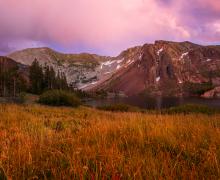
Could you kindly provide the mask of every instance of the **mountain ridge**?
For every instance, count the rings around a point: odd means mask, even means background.
[[[92,91],[103,90],[117,92],[123,92],[127,95],[133,95],[145,92],[152,92],[158,95],[168,95],[170,94],[179,96],[185,93],[183,90],[185,83],[201,84],[210,82],[216,86],[220,85],[220,46],[216,45],[209,45],[207,46],[195,44],[188,41],[178,42],[159,40],[152,43],[145,44],[142,46],[137,46],[124,50],[117,57],[102,56],[87,53],[73,54],[68,54],[60,53],[49,48],[31,48],[9,54],[8,56],[18,62],[28,65],[36,58],[42,64],[46,63],[55,67],[56,71],[61,71],[66,73],[68,81],[73,87],[88,91]],[[210,77],[214,72],[215,76]]]

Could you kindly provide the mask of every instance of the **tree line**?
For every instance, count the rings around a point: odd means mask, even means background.
[[[56,73],[53,67],[46,64],[44,66],[40,65],[36,58],[31,65],[30,68],[29,76],[30,84],[30,89],[29,87],[30,92],[36,94],[40,94],[45,91],[47,90],[56,89],[66,90],[69,89],[65,73],[59,71]]]
[[[21,93],[22,92],[29,92],[35,94],[40,94],[44,92],[45,91],[53,89],[68,90],[69,88],[66,77],[64,72],[55,72],[54,68],[53,67],[46,64],[44,66],[40,65],[36,58],[29,68],[29,73],[26,73],[26,76],[24,75],[25,73],[20,70],[18,64],[6,58],[0,58],[0,96],[3,97],[14,97]]]

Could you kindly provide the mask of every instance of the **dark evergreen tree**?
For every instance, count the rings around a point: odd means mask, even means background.
[[[57,89],[62,89],[61,84],[61,80],[60,71],[58,71],[56,78],[56,85]]]
[[[66,90],[69,88],[65,74],[66,73],[60,72],[58,70],[57,75],[53,67],[46,64],[45,63],[44,67],[40,66],[38,61],[35,59],[30,68],[30,78],[31,86],[30,90],[32,93],[39,94],[43,92],[44,91],[54,89]]]
[[[29,76],[31,85],[30,90],[31,92],[35,94],[39,94],[43,92],[44,86],[43,88],[44,79],[43,68],[42,68],[36,58],[31,65],[30,67],[30,71]]]
[[[50,76],[49,75],[50,79],[50,88],[48,89],[57,89],[56,84],[56,74],[53,68],[54,67],[50,67],[50,74],[49,72]]]
[[[61,83],[61,89],[68,89],[68,85],[66,77],[64,73],[61,73],[61,81],[60,79]]]

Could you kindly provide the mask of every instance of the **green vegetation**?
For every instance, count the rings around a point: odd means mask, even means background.
[[[53,68],[47,65],[44,66],[44,67],[40,65],[38,61],[35,59],[30,67],[30,70],[29,77],[31,85],[30,86],[30,92],[36,94],[40,94],[45,91],[47,90],[54,89],[68,89],[68,86],[65,74],[63,73],[58,72],[57,75]]]
[[[0,124],[0,176],[9,179],[216,179],[220,179],[220,173],[219,169],[220,165],[220,114],[208,115],[198,113],[194,114],[177,114],[173,115],[163,114],[151,114],[135,112],[130,112],[126,113],[122,112],[107,112],[85,107],[74,108],[58,107],[52,107],[36,105],[0,105],[0,115],[1,119]]]
[[[56,73],[53,68],[45,64],[45,66],[41,66],[37,60],[35,59],[29,69],[26,67],[22,65],[17,64],[17,63],[10,59],[5,57],[0,57],[0,97],[5,97],[17,99],[20,98],[20,95],[25,93],[23,92],[29,92],[35,94],[40,94],[45,91],[47,90],[54,89],[58,89],[65,90],[69,89],[66,78],[65,74],[60,72]],[[23,102],[22,98],[22,96],[21,99]]]
[[[203,67],[200,69],[200,73],[205,77],[209,78],[211,80],[213,78],[220,77],[220,69],[213,70],[209,71],[211,70],[207,69],[207,67],[203,66],[205,67]]]
[[[187,104],[173,107],[169,108],[165,108],[160,110],[150,110],[142,109],[138,107],[125,104],[113,104],[111,105],[106,105],[97,107],[97,109],[104,110],[104,111],[121,112],[137,112],[149,114],[168,114],[172,115],[181,114],[202,114],[211,115],[220,113],[220,109],[218,108],[209,107],[205,105],[191,104]]]
[[[93,96],[88,93],[82,90],[72,90],[71,92],[75,94],[78,98],[82,99],[86,98],[90,98]]]
[[[183,87],[185,92],[187,92],[192,95],[201,95],[207,91],[212,89],[214,88],[211,82],[205,83],[200,83],[202,84],[196,83],[191,83],[187,82],[189,83],[184,83],[184,86]]]
[[[126,104],[120,103],[122,104],[114,104],[101,106],[97,107],[98,109],[107,111],[120,112],[137,112],[139,111],[140,113],[141,109],[135,106],[133,106]]]
[[[173,107],[166,109],[162,109],[161,112],[163,114],[186,114],[197,113],[206,114],[208,115],[213,114],[220,113],[220,110],[216,108],[209,107],[204,105],[188,104],[184,105],[178,106],[177,107]]]
[[[98,90],[100,91],[96,91],[94,95],[95,97],[100,98],[102,99],[107,97],[108,95],[107,91],[103,90]]]
[[[72,93],[66,91],[60,90],[51,90],[44,92],[41,96],[40,94],[39,101],[37,101],[41,104],[49,105],[54,106],[65,106],[78,107],[80,104],[80,100],[77,96]]]

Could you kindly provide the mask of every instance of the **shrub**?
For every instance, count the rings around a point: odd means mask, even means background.
[[[39,97],[39,101],[38,102],[42,104],[54,106],[65,106],[78,107],[80,104],[80,100],[75,94],[61,90],[49,90],[44,93]]]
[[[188,104],[184,105],[179,106],[166,109],[161,110],[161,113],[164,114],[182,114],[180,113],[185,114],[196,113],[209,114],[207,115],[218,113],[220,112],[220,110],[216,108],[212,108],[204,105]]]
[[[17,103],[24,104],[26,101],[26,93],[24,92],[20,92],[22,93],[18,94],[17,101]]]
[[[91,98],[91,95],[88,93],[84,91],[80,90],[73,90],[73,93],[78,97],[81,99],[86,98]]]
[[[125,104],[113,104],[111,105],[107,105],[96,107],[101,110],[109,111],[118,112],[116,111],[121,112],[137,112],[142,110],[138,108],[138,107]]]
[[[108,94],[106,91],[102,90],[98,91],[95,92],[95,97],[100,98],[105,98],[109,95]]]
[[[200,83],[202,84],[196,83],[185,83],[184,86],[184,90],[189,93],[192,94],[196,95],[200,95],[206,92],[207,91],[208,91],[214,88],[212,84],[213,83],[207,82],[209,83]]]

